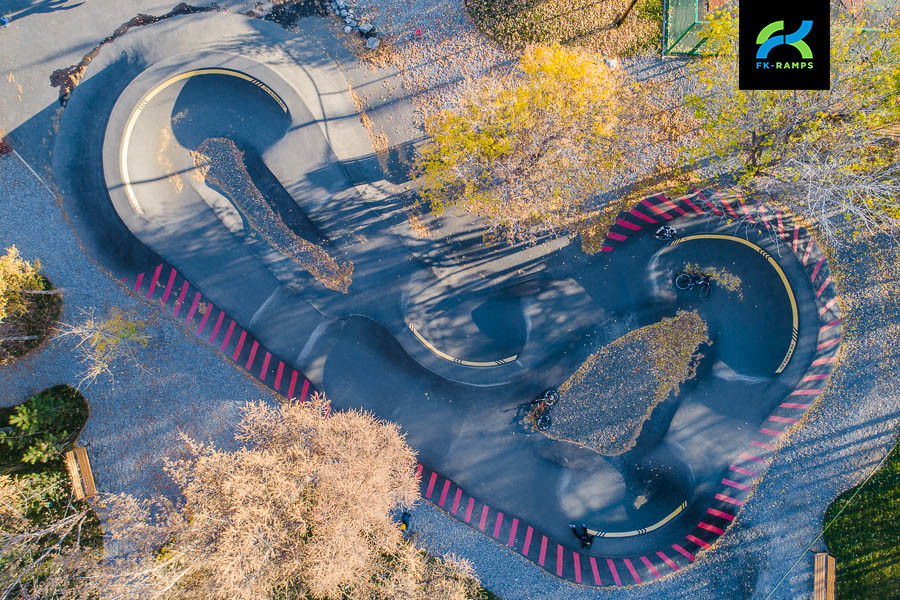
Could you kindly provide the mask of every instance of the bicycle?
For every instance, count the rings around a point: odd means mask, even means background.
[[[699,290],[699,295],[702,300],[708,300],[711,295],[711,276],[703,274],[694,274],[685,272],[681,272],[675,277],[674,284],[677,289],[682,290],[688,290],[697,287]]]
[[[677,234],[677,230],[673,227],[667,225],[663,225],[657,229],[653,235],[655,239],[660,240],[666,241],[675,239]]]
[[[541,431],[546,431],[552,424],[552,418],[549,413],[552,407],[559,401],[559,393],[554,389],[547,389],[540,398],[531,401],[532,408],[531,413],[531,418],[535,428]]]

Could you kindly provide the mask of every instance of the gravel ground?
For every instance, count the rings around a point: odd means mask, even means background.
[[[0,159],[0,246],[16,245],[27,259],[41,259],[43,272],[63,293],[63,321],[77,321],[82,310],[95,309],[100,316],[113,307],[135,312],[139,318],[146,321],[152,339],[148,348],[140,353],[141,366],[125,365],[116,373],[115,382],[100,381],[83,390],[90,407],[90,418],[78,441],[88,449],[99,491],[142,494],[166,488],[161,473],[161,458],[178,445],[179,432],[225,445],[231,442],[231,430],[239,415],[239,406],[247,400],[273,397],[211,348],[203,344],[181,326],[111,278],[84,255],[53,195],[45,188],[13,153]],[[0,404],[6,406],[18,403],[30,395],[57,383],[78,384],[81,365],[72,359],[72,343],[51,341],[10,366],[0,367]]]
[[[399,70],[405,88],[413,97],[420,109],[420,119],[427,113],[452,104],[457,85],[467,77],[474,77],[511,62],[516,55],[504,51],[478,32],[466,13],[462,0],[449,0],[438,2],[431,0],[359,0],[357,4],[362,14],[367,15],[388,40],[392,51],[388,54],[391,64]],[[417,28],[421,31],[421,38],[416,37]]]

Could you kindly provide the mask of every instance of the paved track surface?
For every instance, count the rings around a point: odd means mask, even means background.
[[[670,209],[660,199],[632,214],[615,252],[587,258],[565,249],[501,277],[478,278],[463,266],[440,277],[409,245],[410,233],[391,219],[392,198],[361,189],[335,139],[367,145],[366,133],[352,119],[350,98],[326,107],[321,97],[341,89],[339,74],[321,57],[299,64],[275,53],[238,53],[239,48],[220,43],[209,49],[147,56],[137,64],[116,62],[114,51],[73,94],[62,127],[97,153],[56,153],[61,170],[82,175],[67,199],[87,238],[116,252],[94,249],[143,296],[164,300],[188,325],[266,383],[287,394],[301,394],[293,374],[304,373],[339,406],[363,406],[402,425],[422,458],[424,494],[439,506],[567,579],[599,585],[643,582],[690,561],[729,525],[757,473],[739,460],[764,465],[771,440],[797,417],[780,415],[777,429],[762,426],[803,378],[816,350],[818,309],[800,257],[786,250],[780,258],[789,289],[757,250],[729,239],[706,239],[667,247],[647,236],[643,226],[669,219],[685,234],[718,232],[734,235],[733,227],[710,210]],[[713,342],[696,381],[655,411],[632,452],[612,458],[528,432],[521,424],[524,403],[544,388],[560,384],[590,352],[631,329],[657,321],[683,307],[698,308],[710,324]],[[257,186],[282,201],[289,197],[299,209],[296,232],[326,245],[336,258],[355,262],[354,281],[347,296],[328,290],[282,256],[229,210],[227,197],[194,176],[189,152],[209,137],[230,137],[244,150]],[[713,263],[738,274],[744,282],[742,303],[721,292],[705,304],[690,294],[676,294],[669,283],[679,265],[687,261]],[[641,531],[666,518],[685,503],[687,507],[662,528],[627,537],[597,539],[590,554],[581,555],[567,523],[582,521],[603,532]],[[784,373],[774,374],[792,339],[789,288],[799,307],[800,341]],[[472,367],[445,359],[441,353],[477,363],[517,356],[515,360],[493,368]],[[238,17],[186,17],[177,32],[222,19]],[[108,188],[115,212],[93,201]],[[124,49],[155,33],[148,30],[120,43]],[[757,243],[775,247],[776,237],[762,235]],[[412,323],[426,343],[411,333]]]

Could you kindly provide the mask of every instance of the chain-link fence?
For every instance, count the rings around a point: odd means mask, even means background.
[[[715,0],[666,0],[663,29],[663,55],[689,55],[698,54],[705,40],[703,33],[704,19],[707,13],[722,3]]]

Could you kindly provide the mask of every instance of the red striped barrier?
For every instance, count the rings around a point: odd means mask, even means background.
[[[687,534],[689,535],[685,536],[688,540],[696,544],[704,549],[710,548],[710,544],[699,538],[691,534]]]
[[[621,586],[622,584],[621,580],[614,563],[613,559],[607,557],[606,561],[609,569],[613,578],[613,580],[616,586]]]
[[[646,556],[641,556],[640,559],[648,569],[653,574],[656,579],[660,578],[661,576],[658,570]]]
[[[678,565],[673,561],[665,554],[661,551],[657,551],[657,556],[674,571],[678,571],[679,569]]]
[[[598,567],[595,559],[592,555],[589,559],[589,563],[590,562],[595,585],[600,586],[602,585],[602,582],[599,573]]]
[[[629,559],[627,558],[622,559],[635,582],[637,585],[643,582]]]
[[[517,528],[519,522],[517,518],[513,518],[511,523],[511,527],[507,544],[508,547],[514,547]]]

